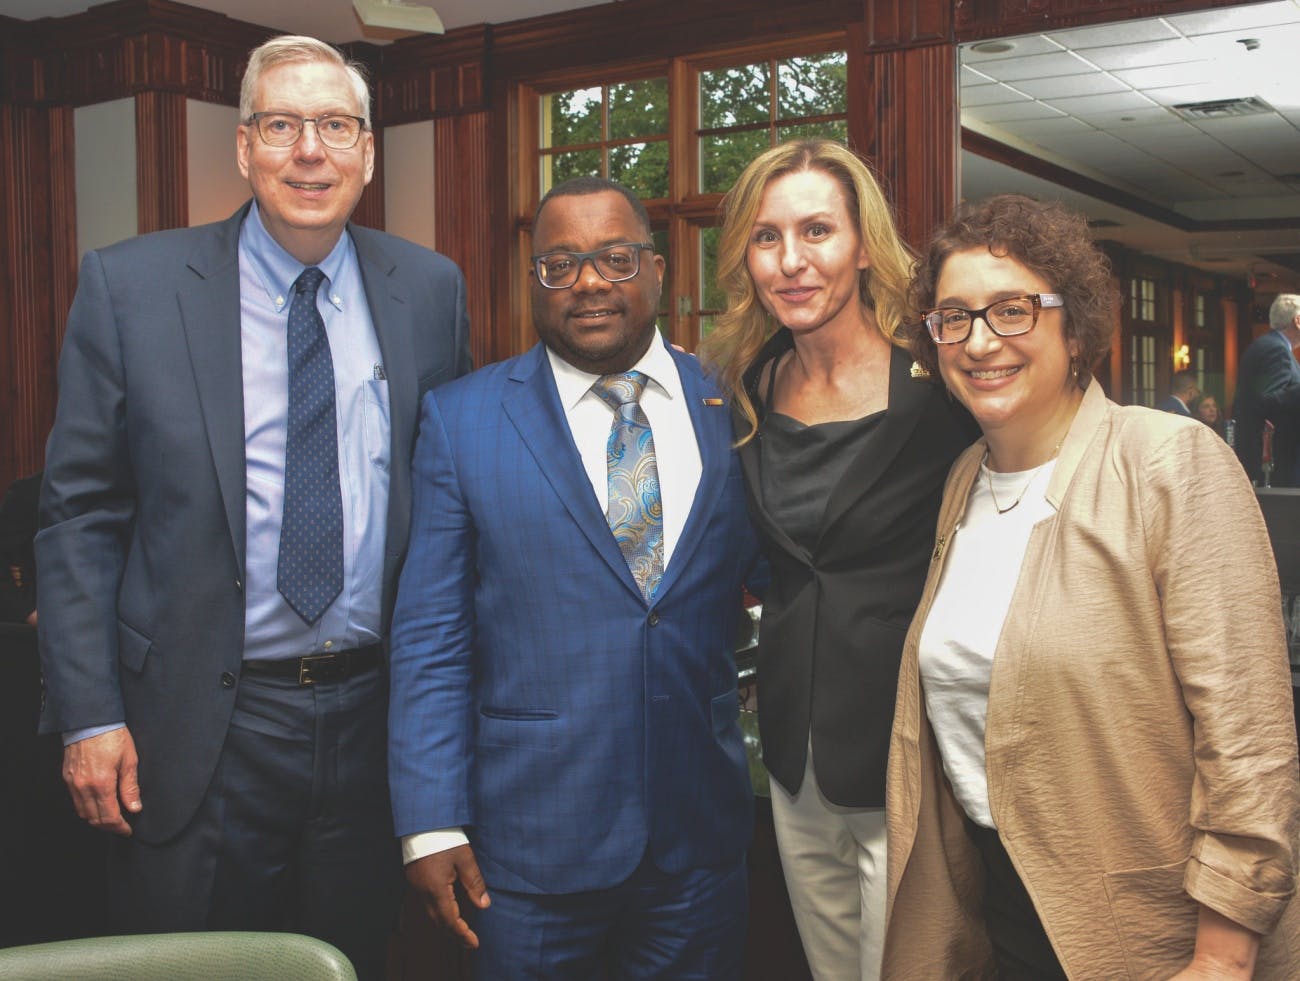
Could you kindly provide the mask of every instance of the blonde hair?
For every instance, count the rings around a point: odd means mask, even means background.
[[[252,51],[241,83],[239,112],[241,121],[247,123],[255,110],[253,103],[262,74],[269,69],[286,64],[320,63],[337,65],[346,72],[366,129],[371,127],[370,93],[365,74],[365,68],[361,63],[347,59],[338,49],[315,38],[295,35],[281,35],[268,40]]]
[[[792,173],[818,169],[838,182],[871,264],[859,276],[859,298],[863,306],[873,312],[877,328],[890,343],[906,346],[895,332],[909,317],[908,287],[915,259],[898,235],[892,212],[877,180],[863,159],[840,143],[823,138],[786,142],[765,152],[751,162],[722,200],[717,265],[718,283],[726,295],[727,307],[699,349],[703,363],[713,372],[750,428],[738,441],[741,445],[753,437],[758,427],[757,411],[743,384],[743,377],[778,326],[759,300],[747,263],[748,244],[764,192],[772,181]]]

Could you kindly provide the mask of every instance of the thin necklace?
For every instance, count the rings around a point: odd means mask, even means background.
[[[989,451],[987,447],[980,467],[984,473],[988,490],[997,514],[1002,515],[1008,513],[1017,507],[1039,472],[1055,459],[1063,440],[1056,444],[1049,459],[1032,470],[1017,494],[1014,501],[1005,508],[1000,505],[993,487],[990,470],[988,466]]]

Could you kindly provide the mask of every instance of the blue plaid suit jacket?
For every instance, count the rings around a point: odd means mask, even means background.
[[[397,834],[464,825],[489,886],[539,893],[564,893],[609,887],[626,879],[647,854],[667,873],[737,861],[750,840],[752,799],[740,732],[732,646],[742,586],[758,559],[726,407],[704,403],[721,395],[693,358],[674,352],[704,465],[695,503],[653,603],[644,601],[610,532],[574,445],[544,348],[540,345],[518,358],[484,368],[425,397],[413,469],[415,480],[410,552],[400,581],[391,652],[390,778]]]

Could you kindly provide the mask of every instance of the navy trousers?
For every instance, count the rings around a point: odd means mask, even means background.
[[[353,962],[361,979],[382,979],[402,888],[400,857],[393,834],[386,774],[387,678],[380,669],[345,680],[301,687],[292,679],[245,674],[241,679],[233,719],[214,778],[196,816],[178,837],[159,846],[118,838],[110,862],[110,900],[115,929],[130,933],[211,930],[287,931],[312,935],[338,946]],[[143,786],[143,802],[148,807],[148,786]]]
[[[629,879],[615,888],[572,894],[529,894],[488,887],[491,904],[487,910],[469,909],[471,924],[481,943],[469,960],[477,981],[720,981],[740,981],[746,935],[748,895],[745,859],[725,868],[695,869],[675,876],[662,872],[646,858]]]

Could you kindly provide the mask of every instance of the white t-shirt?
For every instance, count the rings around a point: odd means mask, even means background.
[[[985,761],[985,717],[994,655],[1034,525],[1056,512],[1044,496],[1055,466],[1055,459],[1033,470],[1013,473],[990,472],[985,461],[971,491],[965,514],[950,538],[943,573],[919,640],[919,667],[927,714],[934,731],[945,772],[963,809],[972,820],[988,828],[995,827],[990,810]]]

